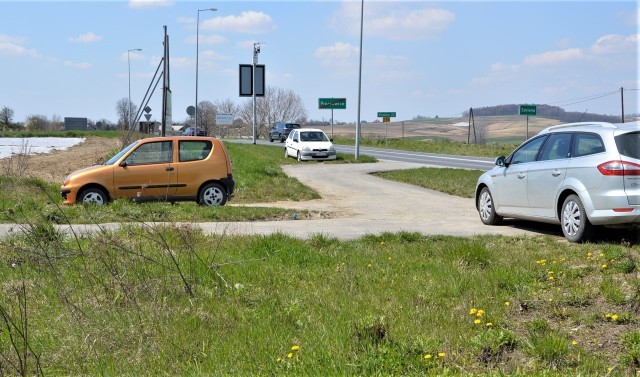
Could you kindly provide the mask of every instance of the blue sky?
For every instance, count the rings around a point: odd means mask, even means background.
[[[266,64],[266,85],[291,90],[302,98],[310,119],[330,120],[331,110],[318,110],[318,97],[347,97],[347,110],[334,110],[334,121],[353,121],[357,120],[361,1],[161,1],[145,0],[117,1],[0,1],[0,107],[7,106],[15,111],[14,121],[22,122],[31,115],[117,120],[116,101],[128,97],[129,81],[127,50],[141,48],[141,52],[129,52],[132,101],[139,105],[163,53],[163,28],[166,24],[170,40],[172,107],[173,121],[188,119],[186,108],[195,102],[196,24],[198,9],[216,7],[217,11],[200,11],[198,75],[198,101],[231,100],[239,104],[251,99],[238,96],[238,65],[252,63],[253,43],[261,42],[260,64]],[[378,112],[395,111],[399,121],[419,116],[457,116],[470,108],[516,103],[551,104],[573,111],[621,115],[620,87],[624,87],[625,113],[640,113],[638,95],[640,86],[638,58],[639,18],[637,1],[386,1],[364,0],[362,64],[361,120],[373,121]],[[160,120],[160,90],[151,101],[153,120]]]

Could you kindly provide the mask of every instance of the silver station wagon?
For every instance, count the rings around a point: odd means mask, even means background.
[[[496,159],[496,166],[480,176],[476,186],[476,207],[483,223],[489,225],[499,224],[503,218],[515,218],[556,224],[560,224],[564,235],[569,241],[579,242],[591,239],[597,227],[640,227],[640,121],[625,123],[578,123],[564,124],[547,128],[521,145],[506,158],[502,156]]]

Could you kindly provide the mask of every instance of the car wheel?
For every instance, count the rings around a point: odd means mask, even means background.
[[[481,191],[478,202],[478,211],[482,222],[486,225],[496,225],[502,222],[503,218],[495,212],[495,207],[493,199],[491,194],[488,188],[484,187]]]
[[[78,197],[77,201],[78,203],[87,204],[103,205],[108,202],[108,198],[106,194],[102,189],[96,188],[89,188],[82,191]]]
[[[270,134],[269,137],[269,141],[271,142],[275,141],[274,140],[271,136]]]
[[[301,154],[299,150],[297,153],[297,159],[300,163],[302,161],[301,156]]]
[[[222,186],[216,183],[210,183],[205,186],[201,189],[199,197],[198,204],[208,206],[222,206],[226,203],[227,199],[227,193]]]
[[[587,218],[583,203],[581,201],[578,195],[572,194],[567,197],[564,202],[562,207],[561,222],[563,233],[566,239],[572,242],[579,242],[589,240],[593,234],[593,226]]]
[[[289,156],[287,152],[287,148],[285,146],[284,151],[284,157],[286,158],[290,157]]]

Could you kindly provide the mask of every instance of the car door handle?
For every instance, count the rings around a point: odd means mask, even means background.
[[[166,167],[165,170],[168,171],[174,171],[174,167]]]
[[[561,171],[557,170],[556,170],[552,172],[552,176],[556,177],[561,175],[562,173]]]
[[[517,174],[517,177],[520,179],[522,179],[526,177],[526,174],[522,173],[518,173],[520,174]]]

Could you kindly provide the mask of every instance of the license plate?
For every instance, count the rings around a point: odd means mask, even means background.
[[[328,155],[325,153],[316,153],[316,157],[325,157]]]

